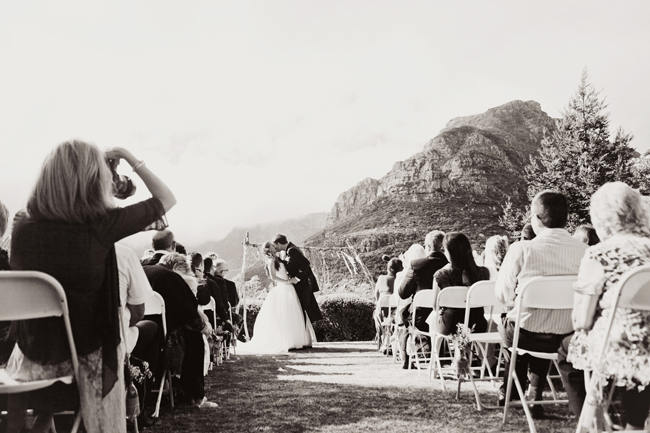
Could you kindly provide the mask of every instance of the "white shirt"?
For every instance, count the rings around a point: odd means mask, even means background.
[[[532,277],[559,275],[577,275],[581,261],[586,249],[587,245],[573,238],[566,229],[545,229],[532,240],[515,242],[509,248],[499,272],[495,285],[495,292],[497,299],[507,306],[513,306],[519,288],[528,282]],[[528,309],[522,313],[521,327],[532,332],[560,334],[565,334],[573,331],[570,310],[558,310]],[[517,313],[514,309],[508,313],[508,317],[514,321]]]
[[[124,337],[128,354],[132,351],[137,342],[139,332],[137,326],[129,327],[130,316],[130,312],[125,304],[137,305],[142,304],[153,295],[153,291],[136,254],[129,248],[116,242],[115,246],[119,281],[120,302],[122,309],[122,322],[125,335]]]

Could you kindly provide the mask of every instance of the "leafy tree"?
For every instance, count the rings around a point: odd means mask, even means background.
[[[508,198],[506,202],[502,207],[503,214],[499,218],[499,225],[506,231],[509,238],[514,241],[519,239],[523,227],[530,219],[530,207],[528,206],[523,209],[517,206]]]
[[[556,131],[550,136],[543,140],[539,153],[531,158],[530,164],[526,167],[525,176],[528,186],[528,195],[531,200],[536,193],[544,189],[553,189],[563,192],[569,200],[570,225],[575,225],[589,221],[588,211],[590,196],[603,184],[610,181],[622,181],[636,187],[638,183],[633,161],[637,155],[630,143],[632,136],[619,129],[612,140],[609,130],[609,118],[604,100],[589,81],[585,70],[578,89],[571,99],[560,120]]]

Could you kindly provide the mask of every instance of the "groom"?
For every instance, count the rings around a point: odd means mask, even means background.
[[[292,243],[288,241],[286,235],[278,234],[273,242],[277,249],[285,252],[284,264],[290,277],[295,277],[301,280],[294,285],[302,308],[307,314],[312,323],[322,319],[322,314],[313,293],[319,291],[318,283],[308,260],[298,248]]]

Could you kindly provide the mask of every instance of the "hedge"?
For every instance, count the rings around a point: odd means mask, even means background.
[[[374,303],[368,299],[348,294],[335,294],[321,297],[318,301],[324,318],[314,324],[314,329],[318,341],[324,342],[331,341],[368,341],[373,339],[375,335],[375,329],[373,319]],[[259,311],[261,304],[256,303],[248,305],[247,311],[247,320],[249,332],[252,338],[255,319]]]

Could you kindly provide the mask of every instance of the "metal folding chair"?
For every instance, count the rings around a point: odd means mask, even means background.
[[[449,343],[452,339],[453,335],[444,335],[438,332],[434,325],[430,330],[430,334],[432,338],[432,349],[431,360],[429,367],[430,378],[435,378],[436,372],[441,382],[444,391],[446,391],[446,384],[444,374],[447,374],[455,378],[455,373],[448,369],[448,371],[443,370],[441,361],[453,361],[453,356],[450,349],[450,357],[441,357],[439,353],[442,344],[445,343],[449,348]],[[439,291],[435,305],[434,313],[436,318],[439,317],[441,308],[465,308],[465,301],[468,288],[464,286],[450,286]]]
[[[152,295],[145,303],[145,316],[154,315],[160,315],[163,329],[163,341],[166,341],[167,335],[167,328],[165,302],[161,295],[154,291]],[[166,384],[171,408],[174,409],[174,400],[172,382],[172,375],[168,368],[163,371],[158,390],[152,390],[152,392],[158,392],[154,414],[153,412],[152,417],[156,418],[159,417],[160,408],[163,394],[165,389]]]
[[[414,361],[417,369],[421,369],[420,365],[421,361],[418,355],[416,342],[418,337],[420,338],[425,337],[432,338],[431,332],[426,332],[419,329],[415,326],[415,320],[418,307],[419,308],[434,308],[434,290],[428,289],[415,293],[411,306],[413,312],[410,325],[409,336],[409,345],[411,349],[411,353],[409,355],[409,370]],[[425,358],[422,362],[431,364],[431,353],[429,353],[429,360]],[[426,353],[423,355],[426,357]]]
[[[554,310],[571,310],[573,306],[573,285],[576,280],[576,276],[546,276],[533,278],[521,288],[516,300],[516,308],[518,312],[516,319],[512,347],[506,349],[511,353],[503,416],[503,424],[505,425],[509,408],[514,405],[510,400],[513,381],[516,387],[528,424],[531,433],[536,433],[534,422],[529,406],[543,404],[541,405],[568,403],[567,399],[559,399],[552,382],[551,378],[547,377],[553,396],[553,400],[544,400],[526,401],[526,397],[520,381],[516,374],[515,366],[518,355],[528,355],[538,358],[550,360],[551,364],[549,369],[554,365],[559,370],[557,363],[558,353],[541,352],[522,349],[518,347],[522,312],[523,308],[532,308]]]
[[[472,349],[469,360],[471,365],[475,351],[481,357],[481,365],[478,369],[479,373],[479,378],[474,378],[472,373],[469,377],[472,384],[478,410],[489,407],[482,404],[475,382],[487,380],[497,384],[502,358],[502,353],[499,349],[497,360],[496,371],[493,373],[488,363],[488,345],[502,344],[502,340],[499,332],[491,330],[495,324],[494,317],[502,312],[503,308],[502,304],[497,300],[494,290],[495,281],[479,281],[471,286],[467,292],[464,322],[465,328],[469,327],[469,323],[470,309],[481,307],[488,310],[485,311],[488,322],[488,327],[486,332],[473,332],[469,335],[469,339],[472,345]],[[462,378],[459,378],[458,385],[458,393],[460,389]],[[487,378],[485,375],[487,371]]]
[[[380,341],[381,347],[388,347],[390,344],[393,331],[394,322],[393,317],[393,313],[397,306],[397,301],[393,294],[382,294],[377,303],[379,310],[379,315],[381,322],[380,324],[381,328],[381,339]],[[388,314],[385,318],[382,312],[384,308],[388,308]],[[386,356],[390,356],[387,350]]]
[[[646,311],[650,310],[650,264],[632,270],[625,274],[618,284],[615,303],[607,325],[607,331],[604,337],[601,352],[598,360],[605,360],[613,324],[616,317],[615,311],[620,308]],[[585,386],[587,394],[579,419],[576,432],[595,431],[601,431],[601,428],[611,432],[613,423],[608,415],[608,408],[611,403],[614,387],[612,385],[600,413],[596,413],[586,410],[589,400],[594,400],[601,391],[599,384],[604,379],[599,371],[585,372]]]
[[[31,271],[6,271],[0,273],[0,321],[11,321],[35,319],[51,317],[62,317],[70,350],[72,369],[72,374],[48,379],[29,381],[17,381],[0,384],[0,394],[16,394],[43,389],[60,382],[68,385],[75,384],[79,387],[79,365],[77,353],[70,322],[68,306],[65,293],[59,282],[51,276],[41,272]],[[79,428],[81,420],[80,408],[76,410],[71,432],[76,432]]]

